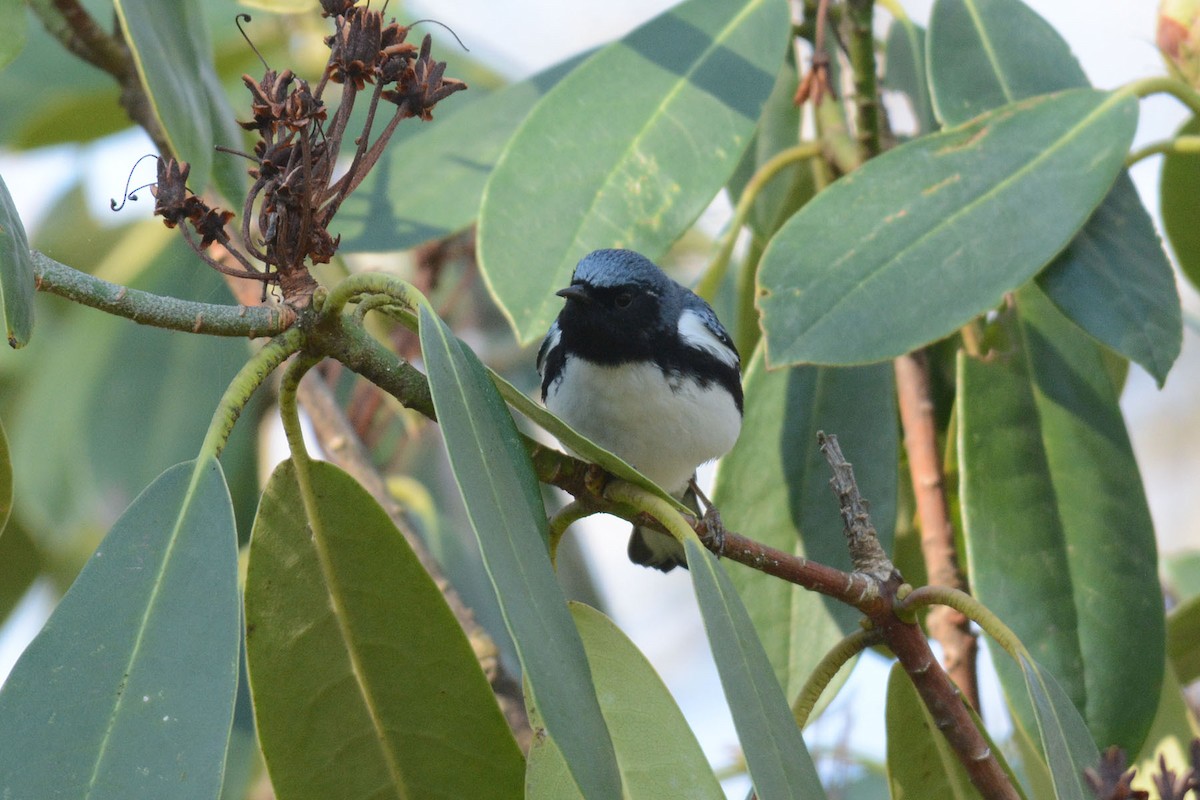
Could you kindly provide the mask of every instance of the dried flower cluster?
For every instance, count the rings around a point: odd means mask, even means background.
[[[224,273],[279,286],[286,302],[299,309],[308,305],[316,285],[307,264],[329,262],[339,244],[327,229],[341,204],[377,162],[399,122],[409,118],[431,119],[435,104],[466,86],[463,82],[444,77],[445,63],[430,58],[431,38],[427,35],[419,48],[405,41],[409,30],[393,21],[385,26],[381,12],[354,5],[354,0],[322,0],[323,16],[333,19],[335,32],[324,40],[331,53],[323,74],[315,89],[288,70],[280,72],[267,68],[261,80],[242,76],[251,94],[252,120],[238,124],[257,135],[252,155],[242,154],[256,164],[248,171],[254,181],[243,204],[239,242],[235,244],[224,227],[233,217],[232,212],[212,208],[186,188],[189,166],[173,159],[159,159],[155,209],[169,228],[180,225],[188,241],[205,262]],[[347,170],[335,179],[333,174],[356,99],[370,84],[372,88],[364,127],[354,139],[355,151]],[[371,141],[377,109],[381,103],[395,107],[383,130]],[[341,98],[333,109],[321,99],[329,83],[341,84]],[[237,265],[219,262],[207,252],[213,241],[222,245]]]
[[[1137,771],[1128,768],[1127,756],[1120,748],[1110,747],[1102,755],[1100,763],[1096,767],[1085,769],[1085,777],[1090,789],[1098,800],[1149,800],[1150,796],[1146,791],[1133,789],[1131,783]],[[1190,748],[1191,768],[1180,775],[1169,769],[1164,758],[1160,756],[1158,773],[1153,776],[1154,785],[1159,794],[1158,800],[1186,800],[1189,793],[1196,792],[1193,796],[1200,800],[1200,740],[1193,740]]]

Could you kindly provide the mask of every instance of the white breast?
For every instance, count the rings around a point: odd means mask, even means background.
[[[592,441],[623,458],[656,483],[671,492],[681,492],[697,466],[725,454],[734,446],[742,419],[730,394],[714,383],[705,388],[692,379],[678,378],[670,386],[657,366],[647,364],[603,366],[578,358],[567,358],[560,380],[548,387],[546,407]]]

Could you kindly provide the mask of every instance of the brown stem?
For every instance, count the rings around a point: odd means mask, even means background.
[[[903,666],[934,720],[936,726],[954,750],[976,789],[988,800],[1017,800],[1019,794],[990,748],[987,740],[976,726],[961,695],[945,671],[940,668],[924,634],[916,624],[902,622],[893,612],[871,617],[872,621],[881,628],[884,641]]]
[[[966,591],[966,583],[959,566],[952,524],[950,520],[930,389],[928,360],[924,353],[919,352],[897,358],[894,363],[900,414],[921,534],[921,544],[929,583]],[[959,611],[939,605],[928,613],[926,624],[929,634],[942,645],[944,666],[969,703],[978,710],[977,639],[970,627],[970,620]]]
[[[499,651],[493,639],[476,620],[472,612],[441,572],[441,568],[412,528],[403,509],[388,492],[383,478],[373,465],[362,444],[333,395],[329,387],[316,371],[310,371],[301,382],[297,397],[308,413],[324,453],[330,461],[345,470],[378,501],[404,536],[425,569],[432,577],[467,636],[519,745],[526,753],[533,738],[519,681],[505,671],[499,659]]]

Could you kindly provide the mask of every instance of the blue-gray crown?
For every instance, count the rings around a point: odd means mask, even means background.
[[[600,249],[592,252],[580,260],[574,271],[573,281],[582,281],[594,287],[610,287],[624,285],[631,283],[639,283],[654,287],[669,285],[670,280],[660,268],[644,256],[634,251],[619,249]]]

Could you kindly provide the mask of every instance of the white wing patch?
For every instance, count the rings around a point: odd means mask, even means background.
[[[561,338],[561,331],[557,319],[552,324],[545,339],[539,349],[536,366],[539,375],[544,375],[545,361],[551,351],[559,345]]]
[[[732,367],[737,367],[739,360],[736,352],[732,349],[716,335],[703,315],[693,309],[685,309],[680,317],[678,324],[678,331],[683,342],[690,347],[707,352]]]

